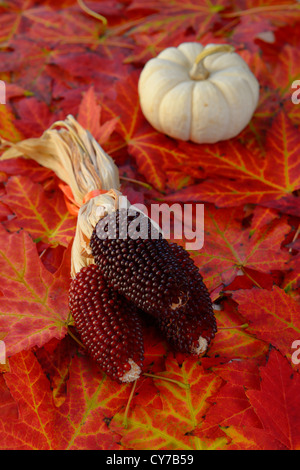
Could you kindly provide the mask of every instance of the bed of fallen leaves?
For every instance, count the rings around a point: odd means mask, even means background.
[[[137,384],[124,427],[125,409],[133,386],[115,384],[97,368],[67,333],[70,250],[77,219],[68,213],[57,177],[49,170],[22,158],[0,162],[0,339],[5,342],[7,361],[0,366],[0,445],[1,449],[284,449],[300,449],[299,360],[294,342],[300,339],[299,272],[300,105],[291,101],[296,79],[300,80],[300,12],[298,3],[290,0],[142,0],[87,1],[88,7],[107,18],[107,25],[85,12],[75,0],[13,0],[0,3],[0,79],[6,84],[6,104],[0,104],[0,136],[10,141],[39,136],[54,122],[72,113],[114,159],[124,177],[137,180],[138,184],[123,179],[123,190],[131,202],[197,202],[205,204],[205,237],[203,249],[192,253],[213,298],[219,331],[207,355],[199,360],[173,353],[152,325],[145,330],[145,370],[163,378],[142,377]],[[158,133],[147,123],[140,110],[137,89],[138,78],[145,62],[168,46],[176,46],[185,41],[231,43],[250,66],[260,83],[260,102],[251,122],[237,138],[217,144],[201,145],[177,141]],[[187,385],[166,381],[165,377]]]

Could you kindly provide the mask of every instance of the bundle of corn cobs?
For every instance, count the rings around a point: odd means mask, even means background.
[[[84,130],[71,115],[66,120],[57,122],[38,139],[28,139],[14,145],[2,140],[2,147],[10,147],[3,153],[2,158],[12,158],[20,156],[33,159],[54,171],[63,183],[61,187],[65,194],[70,211],[77,215],[77,226],[72,248],[71,281],[69,296],[70,311],[78,334],[88,353],[111,378],[120,382],[130,382],[136,380],[142,372],[144,355],[142,321],[143,315],[150,315],[154,317],[159,329],[173,348],[184,353],[201,355],[205,353],[217,330],[210,297],[201,275],[187,251],[177,244],[168,242],[154,222],[128,204],[126,208],[118,204],[121,194],[118,170],[110,156],[106,154],[88,131]],[[146,230],[140,230],[141,236],[130,237],[130,228],[133,224],[137,230],[141,224]],[[109,233],[112,226],[113,236]]]

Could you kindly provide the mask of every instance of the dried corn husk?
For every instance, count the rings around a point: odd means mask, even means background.
[[[89,246],[89,241],[93,230],[97,222],[108,213],[117,209],[119,196],[121,195],[118,169],[113,160],[102,148],[88,131],[77,122],[73,116],[69,115],[64,121],[57,121],[39,138],[30,138],[17,143],[11,143],[5,140],[1,140],[1,148],[6,149],[3,153],[1,159],[15,158],[20,156],[34,160],[43,166],[53,170],[56,174],[70,189],[73,197],[72,203],[78,210],[77,226],[72,248],[71,269],[71,277],[74,278],[76,274],[83,267],[93,263],[93,259]],[[86,196],[91,192],[98,190],[106,191],[106,194],[99,194],[85,202]]]
[[[64,121],[57,121],[47,130],[43,134],[40,138],[33,138],[27,139],[18,143],[11,143],[2,139],[1,144],[2,148],[9,147],[3,154],[1,158],[4,159],[15,158],[21,156],[32,159],[36,161],[43,166],[49,168],[55,172],[59,178],[67,184],[71,189],[76,202],[80,207],[87,193],[93,190],[100,189],[106,190],[115,189],[119,190],[120,184],[118,169],[114,163],[113,159],[103,150],[90,133],[86,130],[77,122],[73,116],[69,115]]]
[[[76,273],[80,271],[82,267],[87,266],[94,262],[89,245],[89,242],[93,231],[98,221],[106,215],[116,210],[119,206],[119,196],[121,196],[120,192],[112,189],[105,194],[100,195],[93,198],[81,206],[78,215],[76,231],[72,247],[71,270],[71,277],[74,278]]]

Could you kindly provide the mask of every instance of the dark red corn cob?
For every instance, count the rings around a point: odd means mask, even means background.
[[[135,221],[136,216],[129,216],[127,210],[123,209],[123,213],[117,210],[116,219],[114,214],[109,215],[98,223],[92,235],[90,244],[95,261],[111,288],[115,289],[142,310],[156,317],[160,329],[174,349],[188,354],[203,354],[207,349],[217,330],[211,299],[202,277],[197,267],[187,251],[175,243],[168,243],[151,225],[151,220],[145,217],[147,224],[141,237],[130,238],[130,224]],[[107,227],[107,240],[103,236],[105,227]]]
[[[189,354],[202,355],[206,352],[212,339],[214,338],[216,331],[216,324],[214,316],[209,313],[205,315],[190,315],[187,308],[183,307],[178,309],[170,310],[163,315],[159,317],[158,321],[159,327],[166,339],[176,351]]]
[[[211,299],[207,288],[203,281],[203,278],[189,253],[181,246],[175,243],[171,243],[170,246],[174,254],[179,261],[188,280],[189,285],[188,289],[189,293],[189,298],[185,309],[189,315],[205,316],[209,315],[214,317]]]
[[[217,331],[217,327],[215,318],[209,293],[203,281],[202,275],[187,251],[179,245],[171,242],[170,246],[178,260],[180,261],[183,271],[185,272],[189,282],[189,298],[185,305],[175,309],[170,309],[160,316],[158,323],[160,328],[167,340],[175,350],[185,353],[199,355],[204,354],[208,348]]]
[[[92,234],[90,245],[95,263],[99,266],[104,277],[110,286],[136,305],[141,310],[157,317],[173,306],[181,305],[187,302],[188,298],[189,281],[185,273],[182,269],[181,261],[175,256],[169,244],[152,224],[150,219],[140,214],[130,215],[126,209],[122,209],[108,215],[99,221]],[[140,237],[133,239],[131,231],[135,221],[141,229]],[[103,235],[107,226],[107,238],[103,239]],[[137,217],[139,217],[140,224],[138,224]],[[127,238],[123,238],[127,233]]]
[[[123,298],[116,292],[108,288],[98,267],[93,264],[80,270],[71,284],[69,295],[69,304],[71,313],[80,338],[90,356],[97,362],[102,370],[113,379],[122,382],[130,382],[135,380],[140,376],[143,362],[143,339],[141,321],[136,307]]]

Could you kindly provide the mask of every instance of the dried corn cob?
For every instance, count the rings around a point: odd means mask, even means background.
[[[189,309],[185,307],[173,310],[170,310],[163,315],[160,316],[158,320],[159,327],[166,339],[172,346],[175,350],[183,353],[199,355],[203,355],[207,350],[211,341],[214,337],[217,329],[214,316],[208,313],[204,315],[191,315],[188,313]]]
[[[128,216],[128,209],[124,210],[126,214],[119,212],[108,215],[99,222],[91,238],[90,246],[96,263],[100,266],[104,277],[110,285],[142,310],[157,317],[159,327],[173,348],[182,352],[196,354],[203,354],[207,349],[216,332],[216,324],[209,293],[197,268],[189,254],[185,249],[174,243],[169,243],[162,237],[161,233],[157,234],[151,225],[151,221],[147,218],[146,232],[144,227],[143,238],[129,238],[131,222],[136,220],[134,215]],[[103,236],[106,232],[107,238]]]
[[[170,308],[174,308],[187,302],[188,298],[189,281],[182,269],[181,263],[174,254],[168,243],[151,223],[151,219],[140,214],[139,218],[141,226],[145,223],[146,229],[140,238],[131,238],[132,223],[137,219],[137,215],[131,215],[127,209],[121,209],[113,213],[109,214],[99,221],[91,237],[90,245],[95,263],[100,267],[104,277],[110,286],[136,305],[140,309],[157,317]],[[108,227],[107,238],[103,239],[104,227]],[[122,238],[127,233],[127,238]],[[110,229],[115,233],[109,233]]]
[[[69,295],[69,307],[81,340],[90,356],[97,362],[102,370],[113,379],[122,382],[130,382],[136,380],[141,374],[143,359],[143,339],[141,321],[136,308],[114,291],[109,289],[98,268],[94,263],[86,267],[82,268],[71,284]]]
[[[194,262],[187,251],[181,246],[174,243],[170,243],[171,249],[181,264],[183,272],[185,273],[189,283],[189,297],[187,302],[181,307],[169,310],[160,315],[158,323],[160,329],[174,349],[181,352],[190,354],[201,355],[205,353],[208,348],[211,341],[214,337],[217,330],[216,322],[209,293],[203,281],[203,278]]]
[[[205,316],[209,315],[214,317],[209,291],[203,281],[203,277],[202,276],[190,255],[183,247],[175,243],[170,243],[170,246],[174,254],[181,264],[182,269],[185,273],[189,283],[189,298],[185,310],[190,315]]]

